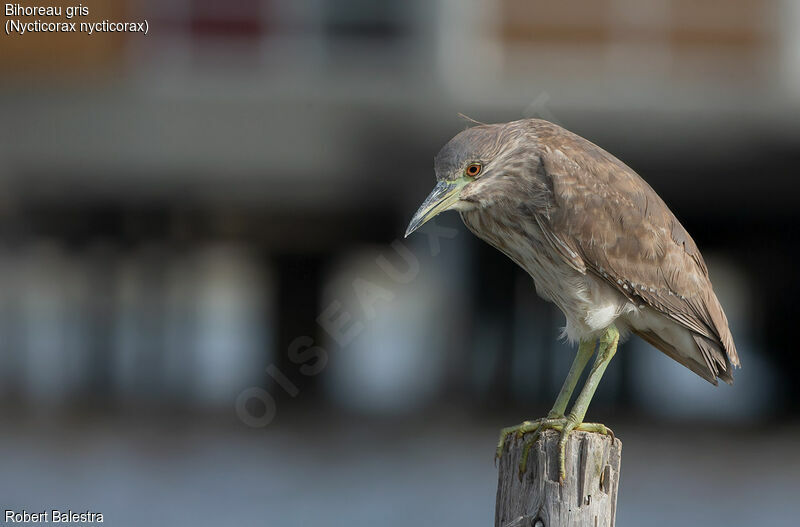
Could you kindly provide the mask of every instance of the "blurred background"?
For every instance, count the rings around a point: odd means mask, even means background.
[[[536,296],[530,279],[501,254],[472,237],[452,212],[409,240],[401,239],[408,221],[433,184],[432,157],[449,138],[469,125],[458,113],[489,123],[538,116],[558,123],[602,146],[630,165],[658,191],[702,248],[743,360],[734,387],[714,387],[637,339],[624,344],[603,380],[588,417],[608,423],[625,443],[617,525],[794,525],[799,465],[800,389],[795,376],[800,363],[794,333],[800,282],[796,275],[800,142],[800,3],[793,0],[433,0],[229,0],[83,0],[91,13],[79,21],[148,21],[149,33],[0,35],[0,507],[33,511],[55,508],[102,512],[110,525],[257,523],[269,525],[491,525],[497,476],[492,460],[498,429],[547,412],[575,353],[557,338],[564,317]]]

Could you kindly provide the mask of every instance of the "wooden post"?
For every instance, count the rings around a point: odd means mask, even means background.
[[[621,440],[598,434],[578,431],[571,432],[566,448],[566,479],[562,487],[558,480],[558,450],[559,432],[547,429],[533,446],[528,459],[528,468],[520,481],[518,468],[524,440],[511,439],[500,461],[495,520],[495,527],[614,527],[622,447]]]

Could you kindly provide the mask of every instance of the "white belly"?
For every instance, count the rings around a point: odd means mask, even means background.
[[[634,304],[612,286],[590,272],[583,274],[566,263],[561,255],[551,248],[537,224],[527,224],[523,226],[500,220],[494,215],[481,214],[478,210],[465,210],[460,212],[464,223],[476,235],[508,256],[521,267],[526,270],[533,279],[537,293],[543,298],[556,304],[565,315],[566,323],[561,335],[573,343],[583,340],[598,338],[613,322],[623,338],[632,330],[655,333],[680,354],[696,362],[696,346],[690,331],[651,307]]]
[[[590,273],[583,274],[571,267],[551,247],[536,224],[526,224],[524,228],[487,219],[477,211],[466,211],[461,214],[464,222],[472,232],[508,256],[529,273],[533,279],[537,293],[543,298],[556,304],[565,315],[566,323],[562,334],[572,342],[597,337],[620,316],[638,309],[626,297]],[[620,331],[628,329],[626,324]]]

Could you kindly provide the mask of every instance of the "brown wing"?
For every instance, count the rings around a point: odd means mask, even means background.
[[[538,121],[535,132],[540,146],[541,170],[552,190],[552,204],[545,210],[539,209],[536,216],[551,243],[573,267],[595,273],[637,303],[647,304],[692,332],[697,348],[683,352],[694,352],[697,362],[693,364],[652,332],[639,336],[716,385],[716,377],[732,383],[731,366],[739,366],[739,360],[725,315],[713,291],[705,262],[693,240],[654,190],[631,169],[595,144],[550,123]]]

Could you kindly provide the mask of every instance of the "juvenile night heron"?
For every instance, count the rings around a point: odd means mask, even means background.
[[[560,478],[565,479],[564,451],[569,433],[574,429],[610,434],[604,424],[583,422],[591,399],[606,368],[615,353],[620,337],[632,332],[716,386],[717,378],[732,384],[732,369],[740,363],[724,312],[712,288],[707,267],[694,241],[653,189],[630,168],[598,146],[548,121],[528,119],[508,123],[476,126],[457,134],[435,157],[436,186],[411,220],[406,237],[443,210],[457,210],[470,231],[508,256],[532,276],[538,295],[556,304],[566,317],[565,336],[579,348],[553,408],[546,417],[502,430],[496,454],[500,457],[509,434],[527,435],[519,471],[525,472],[528,452],[543,428],[560,430]],[[596,357],[583,387],[569,413],[565,414],[578,380],[597,347]]]

